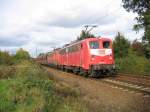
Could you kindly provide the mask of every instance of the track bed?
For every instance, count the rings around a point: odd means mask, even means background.
[[[109,79],[109,78],[96,79],[86,78],[81,76],[75,75],[71,73],[67,73],[59,70],[47,67],[46,68],[49,72],[53,74],[54,79],[58,81],[62,81],[67,84],[73,86],[71,87],[79,89],[83,96],[83,100],[87,101],[89,106],[90,107],[92,112],[148,112],[150,109],[149,105],[150,103],[150,98],[149,94],[143,94],[143,92],[139,91],[135,91],[131,89],[131,90],[127,88],[121,87],[108,83],[102,80]]]

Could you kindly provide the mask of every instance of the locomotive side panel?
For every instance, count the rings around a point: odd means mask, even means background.
[[[89,70],[89,62],[90,56],[89,55],[88,42],[89,44],[88,40],[84,40],[86,41],[83,41],[82,46],[81,57],[81,61],[80,61],[83,69],[85,70]]]
[[[68,47],[68,58],[67,56],[68,60],[68,66],[76,67],[74,66],[79,67],[80,67],[80,62],[81,58],[80,54],[81,56],[81,44],[79,43]]]

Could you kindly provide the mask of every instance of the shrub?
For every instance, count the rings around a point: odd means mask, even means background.
[[[30,59],[30,56],[28,52],[21,48],[22,49],[19,49],[16,53],[14,57],[16,60],[26,60]]]
[[[150,66],[150,61],[144,57],[140,56],[137,56],[136,53],[134,53],[131,49],[129,55],[130,56],[123,58],[116,58],[116,65],[119,66],[120,70],[119,72],[128,73],[133,74],[150,75],[150,68],[149,70]]]
[[[39,112],[47,112],[45,111],[53,112],[57,110],[57,107],[59,107],[60,102],[59,98],[55,96],[53,89],[53,83],[52,81],[48,79],[47,73],[42,71],[39,66],[27,61],[23,61],[23,62],[17,65],[16,70],[12,78],[5,80],[4,79],[0,80],[0,90],[4,92],[2,92],[0,93],[0,97],[2,97],[2,99],[0,99],[0,111],[3,112],[15,111],[28,112],[34,112],[32,111]],[[4,87],[2,86],[5,85]]]
[[[144,50],[144,45],[140,42],[136,40],[134,40],[131,46],[132,49],[136,52],[138,56],[144,56],[145,48]]]
[[[10,78],[13,77],[13,76],[15,72],[15,69],[17,69],[13,66],[0,65],[0,79],[6,78]]]
[[[12,55],[11,57],[9,53],[4,51],[5,52],[0,51],[0,65],[11,65],[15,62],[13,62],[13,58]]]
[[[51,112],[77,112],[75,111],[82,112],[87,112],[86,110],[86,106],[80,102],[79,98],[76,96],[78,96],[78,92],[77,92],[68,86],[62,85],[60,85],[64,87],[56,87],[53,80],[50,80],[47,72],[38,65],[33,62],[25,61],[21,61],[23,62],[18,63],[15,68],[17,68],[13,72],[13,76],[7,79],[1,79],[0,82],[0,112]]]

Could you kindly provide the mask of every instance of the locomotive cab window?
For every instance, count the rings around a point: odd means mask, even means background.
[[[103,44],[103,48],[110,48],[110,42],[108,41],[104,41]]]
[[[98,49],[99,47],[99,42],[97,41],[91,41],[89,44],[91,49]]]

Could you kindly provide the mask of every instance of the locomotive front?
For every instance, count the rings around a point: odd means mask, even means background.
[[[107,75],[105,74],[115,74],[116,70],[115,71],[115,66],[114,55],[112,45],[112,41],[110,39],[106,38],[96,38],[98,39],[89,40],[89,50],[90,58],[89,62],[90,68],[90,73],[93,77],[94,75],[98,76],[103,74]]]

